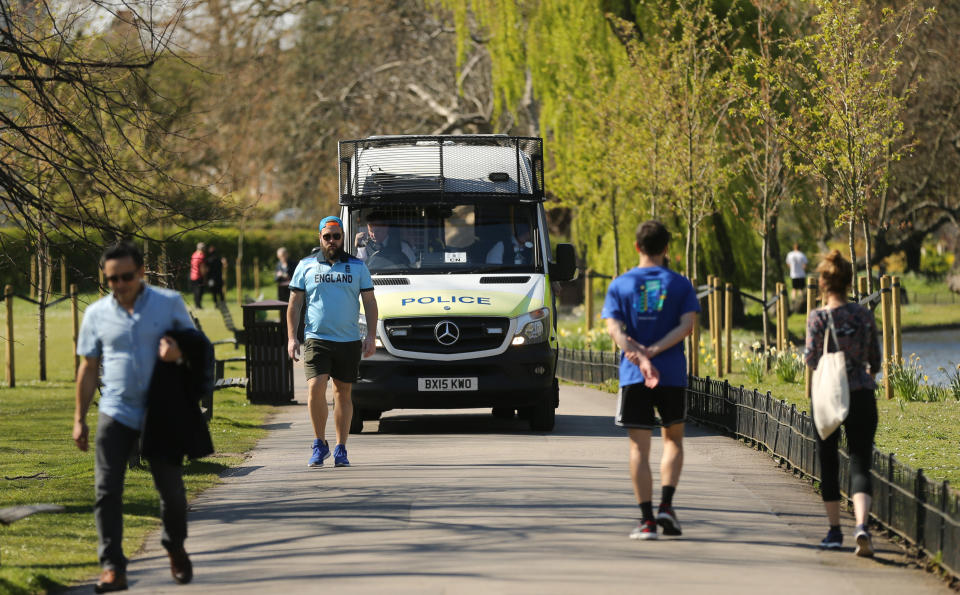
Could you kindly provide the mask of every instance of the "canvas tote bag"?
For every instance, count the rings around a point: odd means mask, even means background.
[[[826,439],[838,428],[848,415],[850,399],[844,352],[840,351],[835,327],[831,312],[827,309],[828,325],[825,334],[822,355],[812,377],[812,408],[815,425],[821,439]],[[837,347],[836,352],[828,352],[831,330]]]

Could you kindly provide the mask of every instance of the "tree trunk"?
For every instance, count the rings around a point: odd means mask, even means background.
[[[865,266],[867,274],[867,291],[868,295],[873,293],[873,284],[871,260],[871,239],[869,231],[869,226],[866,217],[862,215],[861,220],[865,243]]]
[[[855,220],[852,214],[848,222],[848,243],[850,259],[854,274],[853,285],[854,294],[859,302],[860,297],[858,285],[856,282],[856,273],[857,269],[855,243]]]
[[[784,260],[781,253],[777,229],[779,215],[775,213],[770,216],[769,225],[768,240],[769,260],[773,282],[778,282],[784,280],[784,270],[783,268]]]
[[[611,213],[611,219],[613,235],[614,249],[614,277],[619,276],[621,269],[620,265],[619,244],[618,215],[616,204],[617,198],[618,188],[615,187],[613,190],[610,203]]]

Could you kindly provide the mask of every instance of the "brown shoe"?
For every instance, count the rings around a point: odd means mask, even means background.
[[[193,579],[193,571],[192,564],[185,550],[181,549],[175,552],[168,551],[168,556],[170,560],[171,572],[176,583],[181,584],[187,584]]]
[[[112,569],[104,569],[101,574],[94,588],[95,593],[104,593],[118,591],[127,590],[128,586],[125,572]]]

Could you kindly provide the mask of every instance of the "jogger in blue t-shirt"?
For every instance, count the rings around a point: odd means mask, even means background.
[[[696,315],[700,310],[695,290],[688,279],[662,266],[671,234],[659,221],[647,221],[637,228],[635,246],[639,254],[639,266],[611,281],[601,315],[606,321],[607,331],[623,352],[620,367],[620,391],[616,424],[627,428],[630,442],[630,465],[635,494],[641,510],[641,520],[629,536],[634,539],[656,539],[658,522],[665,535],[681,535],[681,528],[671,504],[682,468],[685,409],[684,395],[687,384],[686,363],[682,341],[692,330]],[[657,516],[652,513],[652,475],[649,462],[652,429],[657,426],[654,409],[660,414],[664,444],[661,465],[662,498]]]

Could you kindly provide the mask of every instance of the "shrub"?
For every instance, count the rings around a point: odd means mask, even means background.
[[[960,364],[957,364],[949,371],[943,367],[938,368],[941,373],[943,373],[946,378],[948,383],[946,388],[947,394],[951,396],[955,401],[960,401]],[[953,366],[953,361],[949,363]]]
[[[786,383],[798,383],[803,378],[806,366],[802,358],[792,344],[787,351],[777,353],[772,347],[770,351],[774,354],[773,365],[776,376],[782,381]]]

